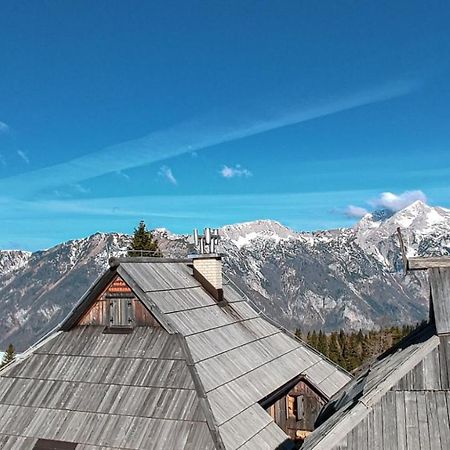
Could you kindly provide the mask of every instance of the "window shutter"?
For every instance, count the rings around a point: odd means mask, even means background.
[[[296,397],[297,407],[297,420],[303,420],[304,418],[305,413],[304,400],[304,396],[302,395],[300,395]]]
[[[287,395],[286,398],[286,405],[287,403],[286,413],[288,419],[296,416],[295,410],[296,408],[295,401],[295,397],[291,396],[292,395]]]
[[[133,308],[133,303],[132,299],[128,298],[109,298],[109,327],[122,326],[133,326],[134,319]]]

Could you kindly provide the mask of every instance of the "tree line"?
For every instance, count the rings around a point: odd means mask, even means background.
[[[299,329],[296,330],[295,334],[314,348],[345,369],[350,372],[387,350],[413,331],[419,324],[414,325],[394,326],[382,328],[378,330],[346,332],[343,330],[326,333],[320,329],[309,331],[305,334]]]

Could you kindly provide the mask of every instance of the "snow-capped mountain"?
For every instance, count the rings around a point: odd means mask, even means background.
[[[273,241],[277,243],[283,240],[294,239],[297,237],[297,233],[289,229],[278,222],[270,220],[256,220],[258,221],[240,223],[232,225],[228,225],[221,228],[220,233],[222,241],[228,242],[239,248],[246,246],[259,239]]]
[[[398,269],[401,259],[398,252],[397,239],[391,239],[396,233],[397,228],[401,228],[403,239],[408,251],[408,256],[441,255],[450,253],[450,210],[438,207],[431,207],[419,200],[409,206],[384,220],[379,220],[375,214],[366,214],[355,227],[358,243],[365,251],[373,255],[387,266],[391,264]]]
[[[296,232],[275,221],[263,220],[226,226],[221,229],[221,250],[226,256],[224,260],[225,272],[264,312],[287,327],[336,329],[341,327],[352,328],[368,328],[380,325],[415,322],[427,316],[428,294],[423,274],[403,275],[396,229],[400,227],[410,255],[450,254],[450,210],[428,206],[421,202],[416,202],[398,213],[379,212],[367,215],[353,228],[307,233]],[[98,233],[86,238],[65,242],[50,249],[31,254],[18,251],[0,251],[0,299],[2,306],[0,321],[0,349],[12,342],[21,351],[58,323],[107,265],[108,257],[125,254],[130,241],[130,236],[115,233],[107,234]],[[182,257],[194,251],[191,236],[174,234],[165,229],[157,229],[154,233],[165,256]]]

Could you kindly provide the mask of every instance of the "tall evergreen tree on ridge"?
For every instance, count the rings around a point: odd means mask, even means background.
[[[14,346],[11,344],[9,344],[8,348],[7,348],[2,360],[0,367],[1,367],[15,360],[15,355],[16,357]]]
[[[151,232],[147,230],[145,222],[141,220],[137,227],[134,230],[132,241],[129,248],[128,256],[132,257],[139,256],[154,256],[161,257],[162,255],[159,249],[157,240],[154,239]],[[138,252],[142,250],[142,253]]]

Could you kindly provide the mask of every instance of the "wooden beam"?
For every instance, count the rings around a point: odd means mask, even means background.
[[[404,274],[406,274],[408,270],[408,259],[406,255],[406,251],[403,240],[400,227],[397,228],[397,233],[398,235],[400,248],[402,257],[403,263]]]
[[[109,260],[109,264],[111,268],[117,268],[120,264],[133,263],[192,263],[192,259],[188,258],[176,258],[154,257],[111,257]]]
[[[431,268],[450,268],[450,256],[442,256],[438,257],[412,257],[408,258],[408,270],[425,270]]]
[[[433,305],[433,309],[436,326],[436,330],[438,335],[450,333],[450,268],[445,268],[438,267],[428,270],[431,288],[431,296]]]

